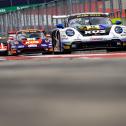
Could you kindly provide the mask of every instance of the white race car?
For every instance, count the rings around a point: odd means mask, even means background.
[[[79,50],[101,49],[108,49],[106,50],[113,48],[124,48],[124,47],[126,44],[126,26],[123,26],[121,21],[119,20],[116,21],[115,24],[113,24],[110,18],[108,13],[81,13],[77,14],[74,14],[66,16],[53,16],[53,20],[55,20],[55,22],[58,22],[58,20],[65,22],[64,24],[57,24],[55,29],[52,30],[52,38],[53,42],[54,52],[57,51],[67,53],[71,53],[72,51]]]

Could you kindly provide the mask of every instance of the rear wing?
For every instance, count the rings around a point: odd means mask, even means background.
[[[59,15],[57,16],[55,15],[51,17],[54,19],[66,19],[70,16],[66,15]]]

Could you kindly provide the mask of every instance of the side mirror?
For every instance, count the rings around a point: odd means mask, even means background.
[[[63,30],[64,26],[63,24],[57,24],[56,27],[58,28],[62,28]]]
[[[122,21],[118,20],[117,20],[115,24],[117,25],[121,25],[122,23]]]

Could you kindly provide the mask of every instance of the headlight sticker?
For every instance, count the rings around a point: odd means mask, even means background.
[[[115,27],[115,31],[117,34],[121,34],[123,31],[122,27],[118,26]]]
[[[75,30],[69,29],[66,30],[66,35],[72,37],[70,36],[74,36],[75,32],[73,31]]]

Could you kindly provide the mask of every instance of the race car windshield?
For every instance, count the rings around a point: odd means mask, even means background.
[[[18,39],[33,38],[44,38],[44,34],[40,32],[22,32],[24,33],[20,32],[19,32],[17,36]]]
[[[87,25],[96,25],[103,24],[108,25],[112,25],[112,24],[109,18],[103,17],[84,17],[82,18],[76,18],[69,20],[69,26],[72,27],[76,28],[77,27]]]
[[[41,38],[42,36],[40,32],[36,32],[30,33],[32,32],[27,32],[26,34],[27,38]]]

